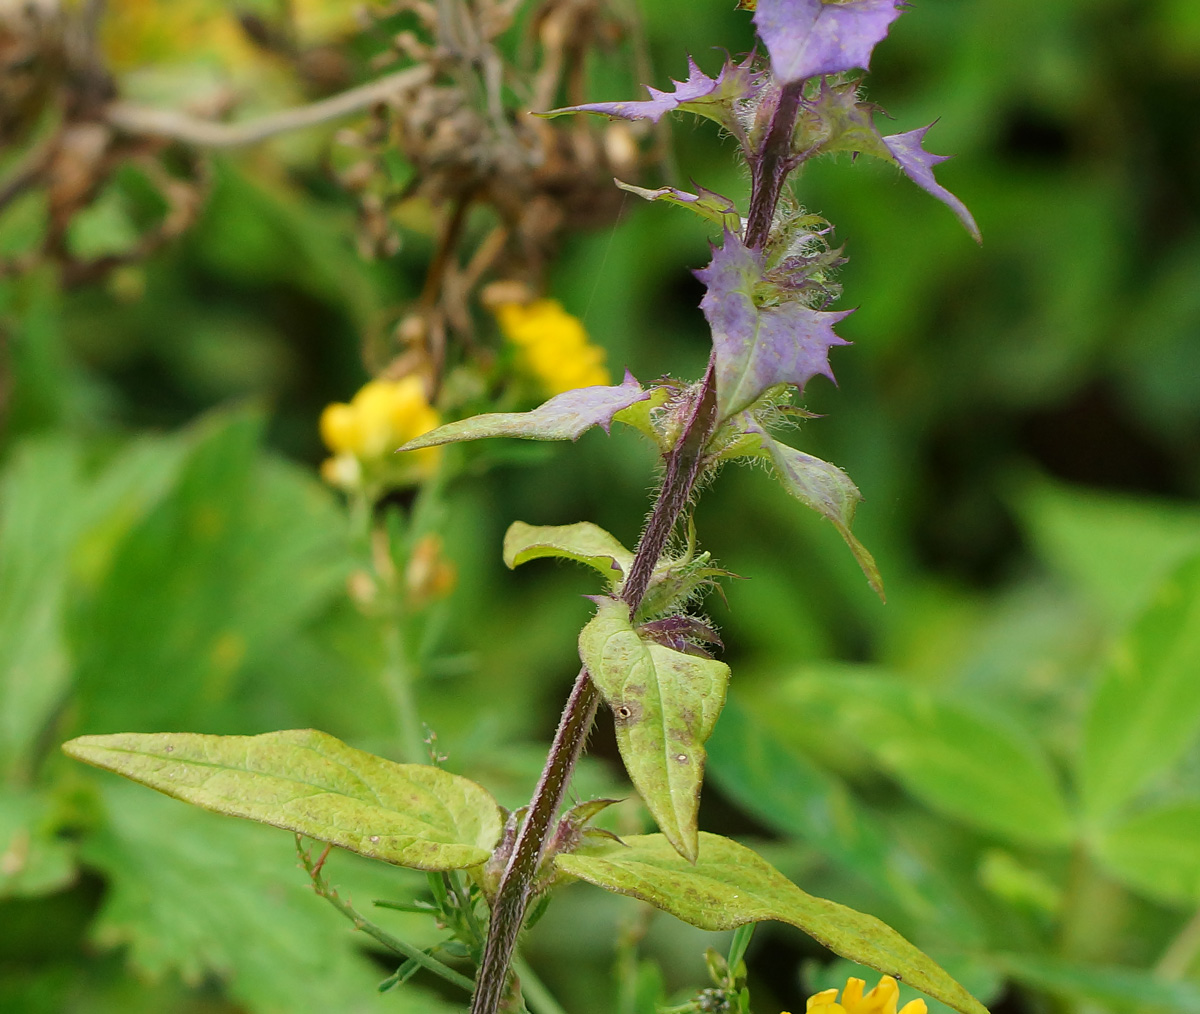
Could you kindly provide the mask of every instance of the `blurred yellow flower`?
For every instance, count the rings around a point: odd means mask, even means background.
[[[538,379],[548,394],[555,395],[576,388],[611,384],[611,377],[604,365],[605,353],[603,349],[590,343],[582,322],[576,317],[566,312],[558,300],[540,299],[529,302],[500,302],[492,308],[503,334],[518,349],[523,366]]]
[[[877,986],[864,995],[865,981],[857,978],[849,978],[838,1002],[838,989],[828,989],[812,996],[807,1001],[806,1014],[927,1014],[927,1006],[924,1000],[916,999],[908,1002],[897,1013],[897,1005],[899,998],[899,987],[896,980],[890,976],[883,976]]]
[[[400,457],[392,453],[402,444],[435,428],[441,423],[439,413],[429,404],[421,379],[411,375],[396,381],[374,379],[362,387],[348,404],[329,404],[321,414],[319,426],[322,439],[335,456],[323,462],[321,472],[326,481],[342,488],[353,488],[372,478],[385,484],[400,484],[426,478],[436,471],[440,458],[441,447],[426,448]]]

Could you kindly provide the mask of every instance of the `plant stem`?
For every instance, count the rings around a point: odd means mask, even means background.
[[[631,613],[636,611],[647,591],[654,569],[665,550],[672,531],[690,498],[699,474],[703,458],[703,451],[715,428],[716,403],[714,362],[711,358],[704,380],[694,397],[691,415],[677,444],[666,456],[664,480],[649,521],[639,542],[621,597],[630,605]]]
[[[310,855],[302,846],[301,836],[297,834],[297,850],[303,866],[310,877],[315,893],[324,898],[348,919],[356,928],[370,936],[385,947],[413,961],[447,981],[466,990],[471,990],[475,984],[471,980],[420,949],[396,938],[363,916],[348,902],[343,900],[332,886],[322,877],[320,868],[312,862]]]
[[[541,776],[494,897],[488,933],[470,1014],[495,1014],[504,994],[508,973],[552,823],[559,812],[568,783],[593,722],[600,697],[586,669],[581,669],[565,708]],[[689,502],[702,471],[705,450],[718,424],[714,355],[702,382],[691,396],[690,412],[678,442],[666,456],[664,478],[653,511],[636,549],[621,595],[633,615],[644,597],[675,526]],[[800,84],[784,86],[762,149],[755,163],[746,245],[764,244],[785,178],[797,162],[791,151],[791,140],[800,100]]]
[[[472,1014],[495,1014],[503,994],[515,944],[532,892],[532,887],[550,827],[561,806],[569,780],[592,725],[600,698],[586,669],[581,669],[572,688],[544,768],[515,844],[499,883],[493,903],[487,938],[471,1008]]]
[[[792,140],[804,82],[794,82],[783,86],[761,150],[752,163],[752,192],[744,242],[751,249],[761,248],[768,237],[775,209],[787,176],[798,162],[792,151]]]
[[[130,134],[153,136],[208,148],[238,147],[258,143],[279,134],[328,122],[360,111],[423,86],[433,79],[434,72],[428,65],[417,65],[396,72],[314,103],[285,110],[240,123],[230,124],[199,119],[182,112],[142,106],[125,102],[113,102],[103,111],[108,124]]]
[[[412,764],[426,763],[428,759],[425,754],[423,737],[414,693],[412,664],[407,654],[402,618],[397,609],[384,619],[386,625],[384,634],[386,657],[383,673],[384,688],[391,700],[398,729],[400,749],[404,762]]]
[[[561,808],[565,790],[592,725],[600,697],[586,669],[581,669],[565,708],[545,766],[493,900],[489,930],[471,1009],[472,1014],[494,1014],[502,997],[516,940],[532,895],[532,888],[553,821]],[[704,450],[715,424],[715,390],[712,365],[694,399],[692,414],[676,447],[668,456],[664,481],[650,519],[635,552],[623,597],[633,612],[641,602],[655,566],[698,478]]]

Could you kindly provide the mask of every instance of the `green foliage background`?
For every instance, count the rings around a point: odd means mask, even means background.
[[[861,307],[841,328],[855,346],[834,352],[840,387],[813,383],[800,446],[846,468],[866,495],[856,529],[882,566],[890,602],[880,606],[832,529],[804,516],[760,474],[729,469],[705,496],[696,519],[703,545],[742,579],[711,604],[734,673],[730,704],[712,741],[702,828],[750,839],[808,890],[878,914],[925,947],[998,1011],[1200,1011],[1195,913],[1200,889],[1200,14],[1192,0],[922,0],[879,49],[868,92],[907,130],[940,117],[928,145],[957,155],[939,177],[975,211],[986,241],[977,251],[944,208],[885,168],[847,160],[808,168],[798,191],[847,244],[843,305]],[[317,146],[285,145],[286,177],[252,154],[218,161],[214,191],[196,229],[142,266],[67,292],[48,270],[0,282],[5,388],[0,487],[0,1011],[438,1011],[449,1004],[429,981],[378,997],[384,970],[307,890],[288,835],[210,816],[68,763],[55,749],[66,736],[119,730],[245,733],[313,726],[374,752],[395,753],[397,732],[379,676],[385,647],[344,591],[355,562],[342,506],[316,479],[318,412],[362,383],[358,336],[417,290],[430,243],[415,234],[395,259],[367,265],[353,251],[351,207],[320,174]],[[632,545],[653,483],[651,456],[630,432],[509,455],[512,463],[457,478],[445,492],[440,523],[460,584],[423,629],[420,707],[452,769],[486,783],[507,806],[526,798],[577,661],[575,639],[589,612],[587,575],[548,566],[505,571],[499,545],[510,520],[552,525],[591,519]],[[548,286],[621,364],[643,377],[698,375],[708,351],[693,269],[706,263],[708,235],[686,216],[627,197],[618,226],[569,239]],[[659,974],[612,940],[638,918],[633,903],[578,886],[556,900],[526,949],[569,1010],[644,1014],[637,987]],[[718,4],[657,0],[644,10],[658,85],[693,52],[706,69],[751,43],[747,18]],[[756,1009],[773,1012],[844,974],[797,933],[761,929],[750,962]],[[674,131],[679,172],[719,192],[745,193],[729,148],[703,123]],[[704,935],[660,916],[642,944],[673,990],[702,984]],[[360,899],[413,896],[421,879],[337,855],[331,875]],[[611,727],[600,728],[578,792],[623,792]],[[82,247],[121,244],[120,191],[76,229]],[[36,227],[37,208],[18,202],[0,218],[0,249],[19,250]],[[433,931],[416,917],[386,913],[389,927],[422,945]],[[624,95],[631,80],[597,70],[595,98]]]

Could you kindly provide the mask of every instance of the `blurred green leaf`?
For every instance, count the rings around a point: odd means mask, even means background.
[[[473,782],[428,765],[398,764],[352,748],[331,736],[312,730],[296,730],[249,737],[188,734],[121,734],[79,737],[63,745],[66,754],[203,808],[280,827],[339,846],[362,855],[411,868],[438,871],[476,866],[487,860],[503,825],[499,808],[489,793]]]
[[[559,869],[610,891],[640,898],[688,923],[709,930],[730,929],[749,922],[776,920],[794,925],[836,953],[893,976],[967,1014],[987,1014],[986,1010],[929,957],[876,918],[804,893],[751,850],[719,835],[700,834],[698,859],[694,864],[681,857],[662,835],[634,836],[600,849],[557,857]]]
[[[784,831],[815,847],[830,860],[896,900],[920,926],[962,942],[981,939],[982,926],[948,880],[923,856],[913,852],[897,841],[839,779],[823,771],[786,745],[731,697],[708,745],[710,775],[725,795],[770,828]]]
[[[613,711],[618,745],[629,777],[665,836],[685,858],[695,859],[697,846],[697,814],[706,753],[703,745],[712,732],[724,702],[730,669],[722,662],[676,651],[641,637],[632,625],[628,604],[621,600],[602,598],[596,615],[584,628],[579,637],[580,655],[598,689]]]
[[[61,629],[70,549],[78,530],[83,486],[78,452],[72,444],[61,440],[26,444],[17,451],[0,481],[0,773],[6,774],[23,761],[65,691],[69,676],[69,658]]]
[[[1019,500],[1022,517],[1041,555],[1109,616],[1125,617],[1142,606],[1168,571],[1200,546],[1200,509],[1178,503],[1103,493],[1039,481],[1028,484]]]
[[[1075,964],[1037,955],[997,953],[988,957],[995,967],[1020,983],[1071,1001],[1097,1004],[1117,1014],[1136,1011],[1158,1014],[1200,1014],[1200,989],[1190,983],[1164,981],[1141,969]]]
[[[31,896],[49,893],[67,887],[76,877],[73,848],[66,842],[55,838],[54,829],[48,818],[48,807],[42,797],[36,793],[6,788],[0,784],[0,899],[12,896]]]
[[[1195,905],[1200,902],[1200,801],[1187,801],[1160,806],[1142,812],[1105,830],[1095,845],[1097,857],[1115,874],[1130,885],[1170,904],[1182,903]]]
[[[1200,671],[1200,555],[1188,560],[1160,585],[1152,602],[1115,646],[1093,694],[1085,721],[1080,763],[1085,807],[1092,821],[1107,821],[1152,780],[1178,760],[1200,732],[1200,697],[1195,679]]]
[[[1072,820],[1055,774],[1039,746],[1021,726],[991,711],[889,677],[798,677],[790,681],[789,691],[834,702],[852,736],[913,794],[947,815],[1016,841],[1042,845],[1063,845],[1071,839]]]
[[[70,628],[72,645],[78,661],[79,726],[85,731],[174,729],[192,727],[209,717],[209,726],[249,665],[269,661],[276,646],[335,594],[348,563],[341,521],[325,491],[293,467],[274,462],[259,451],[259,421],[239,414],[207,420],[197,428],[191,452],[171,493],[117,543],[110,564],[90,595],[76,603]]]
[[[136,248],[140,240],[139,232],[134,223],[128,198],[119,186],[109,186],[89,205],[76,213],[71,219],[67,235],[67,245],[72,255],[81,260],[94,260],[107,256],[129,254]]]
[[[212,974],[225,981],[230,994],[254,1014],[364,1014],[387,1011],[408,1014],[448,1014],[448,1007],[411,985],[382,999],[374,989],[383,974],[357,950],[349,923],[314,896],[302,872],[297,869],[290,837],[245,823],[217,820],[195,809],[136,788],[105,782],[103,795],[110,815],[110,825],[84,845],[83,858],[109,878],[109,887],[91,936],[102,947],[128,946],[128,958],[142,975],[154,980],[174,971],[194,986]]]

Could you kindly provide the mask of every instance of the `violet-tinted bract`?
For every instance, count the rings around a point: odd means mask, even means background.
[[[963,225],[977,242],[981,242],[981,234],[973,217],[963,202],[936,181],[932,170],[935,165],[947,160],[949,156],[934,155],[922,149],[922,142],[931,125],[904,133],[886,136],[882,140],[904,173],[920,187],[950,207]]]
[[[714,250],[712,263],[695,274],[709,289],[700,305],[712,329],[716,367],[718,414],[722,420],[748,406],[769,388],[785,383],[801,388],[813,375],[822,374],[834,379],[828,362],[828,348],[847,343],[833,332],[833,326],[852,311],[834,312],[816,311],[798,302],[786,302],[779,305],[761,305],[757,302],[764,279],[764,254],[746,247],[739,238],[726,231],[724,245]],[[775,289],[772,295],[784,295]]]
[[[867,69],[873,47],[885,37],[891,24],[901,14],[902,0],[842,0],[835,2],[820,0],[759,0],[754,20],[760,37],[767,47],[775,77],[781,85],[824,74],[833,74],[857,68]]]
[[[748,60],[739,65],[728,59],[716,78],[708,77],[689,56],[689,75],[685,81],[675,81],[675,90],[669,93],[646,85],[651,98],[647,100],[636,100],[588,103],[554,110],[544,115],[552,116],[570,112],[591,112],[629,120],[647,119],[657,123],[665,113],[677,110],[688,112],[712,119],[733,132],[740,133],[741,129],[735,110],[735,104],[752,98],[760,87],[760,75],[752,70]]]
[[[596,386],[574,389],[553,397],[532,411],[520,413],[488,413],[453,422],[435,429],[403,445],[399,451],[409,451],[436,445],[493,437],[514,437],[538,440],[574,440],[592,426],[601,426],[607,432],[615,415],[630,406],[650,397],[650,392],[643,390],[631,374],[626,373],[625,382],[618,386]]]
[[[858,83],[832,85],[823,80],[819,92],[803,105],[796,141],[796,149],[814,155],[846,151],[867,154],[894,163],[916,184],[949,206],[963,225],[977,242],[981,241],[980,233],[973,217],[963,202],[938,183],[933,175],[933,167],[950,157],[929,153],[922,148],[923,139],[932,125],[905,133],[883,136],[875,126],[872,118],[878,109],[874,104],[859,101],[857,95]]]

